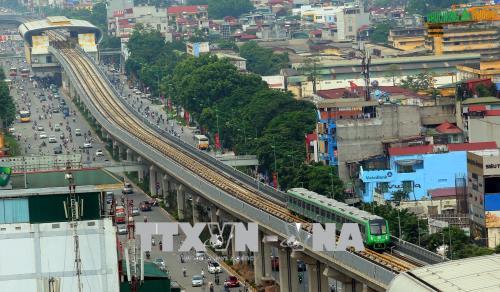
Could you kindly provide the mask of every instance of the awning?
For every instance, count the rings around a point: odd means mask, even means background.
[[[395,163],[401,166],[408,166],[413,165],[418,163],[422,163],[424,161],[417,159],[408,159],[406,160],[399,160],[395,161]]]
[[[470,105],[472,106],[468,106],[468,112],[483,112],[487,110],[486,106],[484,105]]]

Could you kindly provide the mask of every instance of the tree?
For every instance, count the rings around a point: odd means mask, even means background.
[[[409,193],[406,191],[402,190],[398,190],[392,193],[392,200],[396,202],[405,201],[409,199]]]
[[[249,0],[207,0],[208,8],[208,14],[210,18],[221,19],[227,16],[239,17],[242,14],[250,11],[255,8]]]
[[[0,69],[0,106],[0,126],[6,127],[10,125],[15,119],[15,113],[16,109],[12,98],[10,94],[8,86],[4,80],[5,79],[5,75],[2,69]]]
[[[262,75],[271,75],[279,73],[279,70],[288,66],[289,59],[287,53],[281,54],[275,54],[271,49],[260,47],[255,41],[251,41],[246,43],[240,47],[240,55],[247,60],[247,66],[248,70],[257,74]]]
[[[431,74],[427,73],[420,73],[414,76],[411,75],[406,78],[401,80],[400,85],[401,87],[409,89],[415,92],[431,89],[433,84],[433,78]]]
[[[372,33],[369,37],[371,42],[378,43],[387,44],[388,40],[389,32],[393,25],[392,23],[388,21],[384,21],[375,25],[374,29]]]
[[[386,72],[385,77],[392,81],[392,85],[395,86],[396,86],[396,80],[400,75],[401,77],[401,71],[400,66],[399,66],[395,64],[391,64]]]
[[[461,4],[468,3],[468,0],[408,0],[407,7],[407,12],[410,14],[417,14],[424,15],[430,12],[446,8],[446,9],[450,7],[454,4]]]

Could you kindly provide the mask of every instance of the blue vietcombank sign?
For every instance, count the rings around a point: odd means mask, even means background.
[[[485,212],[486,211],[499,211],[500,209],[500,194],[496,193],[487,193],[489,194],[485,194],[484,203]]]

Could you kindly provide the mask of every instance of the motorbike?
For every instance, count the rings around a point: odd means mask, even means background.
[[[146,251],[146,257],[149,261],[150,257],[150,251]]]

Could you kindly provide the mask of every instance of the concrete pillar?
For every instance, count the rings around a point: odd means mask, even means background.
[[[280,291],[283,292],[292,292],[291,290],[289,270],[289,263],[288,258],[289,254],[286,249],[278,248],[279,265]]]
[[[265,243],[262,241],[263,235],[262,231],[259,231],[258,236],[259,248],[259,252],[254,252],[253,255],[254,262],[253,260],[254,266],[254,280],[256,285],[257,285],[261,284],[262,280],[263,275],[264,276],[263,272],[265,268],[263,267],[264,263],[263,254],[264,256],[263,249]]]
[[[157,187],[156,173],[156,169],[154,165],[151,165],[149,168],[149,189],[152,196],[156,196],[157,194],[157,190],[156,185]]]
[[[210,208],[209,214],[210,218],[210,222],[219,222],[218,217],[218,209],[215,205],[211,205]]]
[[[168,175],[164,174],[162,177],[161,182],[161,194],[163,199],[166,200],[167,196],[168,196],[169,188],[169,184]]]
[[[308,276],[309,281],[308,282],[309,286],[308,287],[308,292],[325,292],[329,291],[328,279],[329,278],[322,273],[324,269],[324,264],[316,260],[309,258],[303,260],[306,265]]]
[[[200,221],[200,216],[198,208],[198,205],[201,199],[199,196],[193,194],[192,197],[192,213],[193,223],[196,223]]]
[[[177,201],[178,217],[179,221],[183,220],[184,219],[185,207],[185,189],[183,185],[179,185],[177,188]]]
[[[127,148],[126,151],[126,160],[129,161],[133,161],[133,151],[131,149]]]
[[[124,146],[122,145],[118,145],[118,156],[120,161],[123,160],[124,152]]]
[[[354,292],[355,290],[355,282],[352,278],[333,269],[327,267],[327,268],[324,269],[323,275],[327,277],[334,278],[337,282],[337,286],[341,286],[340,287],[343,292]],[[360,287],[362,287],[362,284],[360,284]]]
[[[138,172],[138,180],[141,182],[145,181],[144,180],[144,169],[140,169]],[[142,157],[138,156],[137,158],[137,162],[140,163],[144,162],[143,161]]]
[[[269,243],[264,243],[262,251],[263,255],[264,266],[263,264],[264,269],[263,273],[267,279],[272,277],[272,265],[271,261],[272,251],[271,252],[272,245]]]

